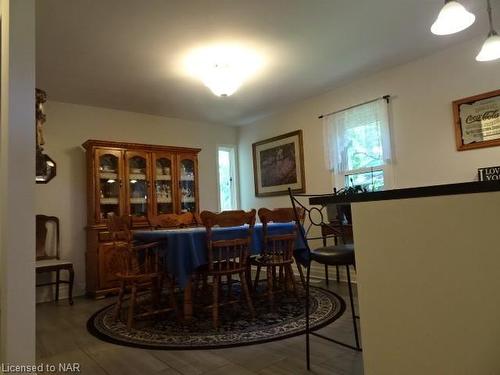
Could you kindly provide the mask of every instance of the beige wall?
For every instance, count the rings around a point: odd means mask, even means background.
[[[500,192],[357,203],[353,204],[354,237],[356,245],[359,309],[361,318],[364,371],[366,375],[409,375],[438,374],[443,375],[500,374],[498,313],[500,305],[498,266],[500,259],[498,248],[498,223],[500,219]],[[386,232],[392,233],[389,242]]]
[[[322,133],[322,124],[317,115],[337,110],[387,94],[393,96],[390,107],[396,160],[394,166],[394,187],[409,187],[435,184],[470,181],[475,179],[478,167],[499,165],[500,146],[469,151],[457,152],[455,145],[451,101],[500,88],[500,66],[499,62],[477,63],[474,57],[483,40],[477,39],[456,46],[425,58],[360,79],[327,93],[293,105],[280,112],[241,129],[239,146],[240,160],[241,203],[243,208],[269,206],[280,206],[289,204],[287,197],[255,198],[254,193],[251,143],[302,128],[304,133],[305,168],[307,193],[323,193],[332,191],[333,185],[331,174],[325,167]]]
[[[237,144],[237,128],[219,126],[157,116],[49,101],[45,106],[47,121],[45,125],[46,152],[57,162],[57,175],[49,184],[36,186],[36,212],[58,216],[61,220],[62,248],[62,257],[73,260],[75,267],[75,280],[76,294],[81,294],[85,287],[85,233],[84,228],[86,224],[86,170],[84,150],[80,147],[83,142],[92,138],[96,139],[202,148],[199,157],[200,183],[200,205],[202,209],[217,210],[217,174],[216,149],[218,144]],[[46,291],[38,290],[38,300],[46,299]]]

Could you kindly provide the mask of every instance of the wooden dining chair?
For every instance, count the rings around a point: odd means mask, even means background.
[[[37,287],[51,285],[55,285],[55,301],[59,301],[59,288],[60,284],[69,284],[68,296],[69,304],[73,306],[73,300],[72,296],[74,279],[74,271],[72,262],[60,259],[60,229],[59,220],[56,216],[36,215],[36,274],[56,272],[56,281],[45,282],[36,284]],[[60,280],[60,271],[68,271],[68,280]],[[51,239],[54,246],[46,246]]]
[[[130,296],[126,322],[128,331],[132,328],[135,319],[166,313],[176,309],[173,283],[164,271],[165,267],[160,256],[160,246],[158,242],[139,244],[133,241],[133,235],[130,229],[131,220],[130,216],[121,216],[113,215],[106,221],[108,229],[112,236],[113,246],[117,259],[119,271],[116,276],[120,281],[120,287],[118,299],[115,308],[115,319],[119,319],[125,295],[130,290]],[[138,297],[140,292],[151,297],[151,306],[143,311],[139,311]],[[161,297],[164,282],[166,282],[169,294],[170,306],[162,306]]]
[[[202,225],[201,220],[198,214],[190,212],[184,212],[186,213],[177,214],[173,213],[169,214],[164,214],[153,216],[149,216],[148,219],[151,229],[164,229],[175,228],[192,227]]]
[[[274,290],[276,286],[276,270],[279,269],[280,281],[283,270],[284,274],[283,288],[286,293],[289,281],[293,291],[297,299],[299,298],[292,268],[294,261],[294,252],[297,236],[297,225],[295,222],[295,214],[293,208],[279,208],[272,210],[265,208],[261,208],[258,212],[259,218],[263,226],[263,247],[260,255],[251,259],[251,263],[257,267],[254,289],[256,292],[258,284],[261,268],[266,268],[267,282],[267,294],[271,310],[274,311]],[[289,223],[291,222],[295,223],[289,233],[273,235],[269,233],[269,223]]]
[[[252,318],[256,317],[247,281],[249,277],[247,274],[247,260],[249,256],[253,227],[254,229],[256,212],[254,209],[248,212],[242,211],[228,211],[217,213],[207,211],[201,212],[201,219],[207,231],[207,247],[208,263],[198,269],[199,273],[213,277],[213,285],[212,306],[211,304],[213,325],[217,329],[219,321],[219,306],[222,305],[219,300],[219,291],[222,277],[226,277],[228,285],[228,296],[230,295],[232,279],[232,275],[238,275],[241,285],[242,291],[245,296],[248,307]],[[230,239],[218,239],[213,229],[215,227],[242,227],[241,234]],[[227,303],[239,303],[239,300],[231,301],[229,297]]]

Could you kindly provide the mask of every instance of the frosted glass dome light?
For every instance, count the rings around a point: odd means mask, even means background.
[[[500,36],[495,32],[489,34],[488,38],[485,41],[478,55],[476,56],[476,60],[482,62],[495,60],[500,58]]]
[[[431,27],[431,33],[438,35],[447,35],[456,33],[465,29],[472,25],[475,20],[475,15],[467,11],[465,7],[456,1],[452,0],[446,0],[444,5],[439,14],[436,20]]]
[[[479,53],[476,57],[476,60],[481,62],[488,61],[492,61],[500,58],[500,37],[493,27],[492,12],[490,0],[487,0],[487,10],[490,30],[488,36],[481,49]]]
[[[202,81],[205,86],[209,88],[214,95],[222,97],[226,97],[233,94],[245,83],[257,74],[263,66],[264,61],[261,55],[254,50],[238,44],[218,44],[201,47],[193,50],[186,56],[184,63],[187,72],[192,76]]]
[[[242,80],[234,70],[232,67],[226,64],[216,64],[209,68],[205,70],[205,75],[202,79],[203,83],[211,90],[214,95],[224,97],[229,96],[235,93],[242,84]]]

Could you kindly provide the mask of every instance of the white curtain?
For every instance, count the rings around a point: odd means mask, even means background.
[[[352,136],[354,128],[366,127],[370,126],[373,131],[373,126],[377,130],[371,134],[378,134],[377,146],[374,153],[370,158],[373,159],[371,166],[383,165],[389,163],[391,159],[391,147],[388,114],[388,105],[385,99],[380,99],[375,101],[329,115],[324,117],[323,125],[326,161],[328,169],[338,173],[342,173],[353,169],[349,156],[353,151],[353,138]]]

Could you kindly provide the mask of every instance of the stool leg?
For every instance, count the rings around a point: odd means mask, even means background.
[[[306,284],[305,279],[303,272],[302,267],[298,261],[295,262],[298,270],[301,282],[302,285],[304,289],[306,288]]]
[[[227,291],[227,301],[230,302],[231,300],[231,295],[232,283],[232,279],[231,274],[228,274],[227,277],[227,284],[228,282]]]
[[[137,294],[137,285],[133,284],[131,292],[131,294],[129,302],[129,309],[127,319],[127,328],[129,331],[132,327],[133,323],[135,306]]]
[[[74,276],[74,270],[72,266],[68,269],[69,275],[69,292],[68,290],[69,296],[69,304],[72,305],[73,305],[73,294]]]
[[[219,287],[220,281],[220,277],[219,275],[215,275],[214,277],[213,275],[213,298],[212,315],[213,325],[216,330],[218,327],[218,312],[219,308],[218,301]]]
[[[282,288],[284,278],[283,271],[283,266],[279,266],[279,275],[278,277],[279,283],[278,286],[279,284]],[[285,291],[286,289],[286,284],[285,286]]]
[[[288,274],[291,282],[292,290],[298,302],[300,303],[300,298],[298,294],[297,289],[295,278],[293,274],[292,264],[288,264],[284,267],[286,267],[286,273],[284,274]]]
[[[120,282],[120,289],[117,302],[115,307],[114,318],[115,322],[119,318],[121,309],[126,287],[125,280],[122,279]]]
[[[266,271],[267,279],[268,299],[270,306],[272,312],[274,312],[274,306],[273,283],[274,279],[273,275],[274,267],[272,266],[267,266]]]
[[[241,286],[245,295],[247,304],[251,314],[251,318],[254,319],[255,317],[255,311],[252,302],[249,285],[247,284],[247,280],[246,276],[242,273],[240,273]]]
[[[325,267],[325,274],[326,284],[328,287],[329,283],[328,267],[327,265],[323,266]]]
[[[257,289],[260,275],[261,267],[262,266],[258,265],[256,271],[255,281],[254,283],[253,290],[256,291]]]
[[[305,295],[306,301],[306,354],[306,358],[307,370],[310,370],[310,343],[309,332],[310,334],[309,328],[310,330],[309,323],[309,314],[310,306],[309,295],[310,289],[309,291],[310,285],[310,262],[307,267],[306,286],[306,297]]]
[[[349,265],[346,265],[347,276],[350,301],[351,312],[352,316],[354,333],[355,335],[356,349],[361,352],[361,348],[359,344],[359,339],[358,335],[356,317],[354,307],[353,297],[352,286],[351,282]]]
[[[59,299],[59,295],[60,277],[60,271],[58,268],[56,271],[56,283],[55,298],[56,303]]]

